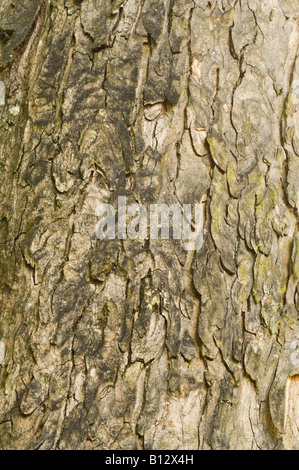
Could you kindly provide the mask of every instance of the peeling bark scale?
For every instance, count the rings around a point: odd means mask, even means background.
[[[299,166],[299,3],[295,0],[11,0],[0,0],[0,449],[151,449],[253,449],[299,449]],[[129,204],[204,204],[203,246],[197,251],[188,251],[176,240],[98,240],[93,232],[98,219],[95,212],[100,201],[113,205],[124,195]]]

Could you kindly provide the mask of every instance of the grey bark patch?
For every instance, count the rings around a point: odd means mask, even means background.
[[[0,106],[6,105],[5,104],[5,85],[3,81],[0,81]]]
[[[5,346],[3,342],[1,340],[0,343],[0,364],[4,364],[5,358]]]

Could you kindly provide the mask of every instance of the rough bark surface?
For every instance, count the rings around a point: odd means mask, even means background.
[[[299,333],[299,243],[298,220],[299,196],[299,5],[295,0],[0,0],[0,162],[0,336],[4,361],[0,368],[0,449],[299,449],[299,365],[296,350]],[[176,241],[97,240],[94,235],[95,209],[100,201],[114,203],[119,195],[126,195],[129,202],[205,203],[204,244],[199,252],[188,252]]]

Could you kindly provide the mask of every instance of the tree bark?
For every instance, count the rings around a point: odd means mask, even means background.
[[[297,352],[299,329],[299,246],[298,223],[299,193],[299,22],[298,0],[105,0],[1,0],[0,11],[0,296],[0,357],[0,449],[299,449],[299,356]],[[101,200],[115,205],[118,196],[127,196],[128,203],[205,204],[204,243],[199,251],[186,251],[177,240],[97,240],[93,232],[98,219],[94,211]]]

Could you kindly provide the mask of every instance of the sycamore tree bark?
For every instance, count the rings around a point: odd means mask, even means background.
[[[299,244],[298,221],[299,195],[299,4],[294,0],[0,0],[0,449],[299,449]],[[129,203],[204,204],[204,242],[200,251],[186,251],[178,240],[97,240],[93,232],[98,219],[94,211],[101,200],[114,205],[119,196],[126,196]]]

